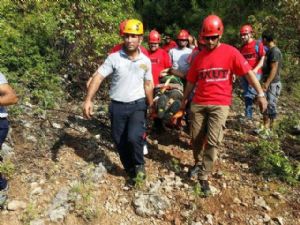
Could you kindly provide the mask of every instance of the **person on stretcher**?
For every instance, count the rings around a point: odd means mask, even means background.
[[[154,110],[155,112],[153,116],[162,120],[163,124],[166,124],[175,120],[179,117],[181,117],[182,112],[178,112],[180,111],[181,101],[183,97],[183,84],[179,77],[177,77],[173,75],[167,75],[160,78],[160,84],[156,85],[154,91]]]

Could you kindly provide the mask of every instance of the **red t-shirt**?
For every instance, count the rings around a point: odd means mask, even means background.
[[[153,81],[155,86],[159,84],[159,76],[160,72],[164,69],[169,68],[172,66],[170,57],[168,53],[164,50],[160,48],[157,51],[153,52],[150,51],[148,52],[150,60],[152,64],[152,69]]]
[[[211,51],[204,49],[196,56],[187,75],[187,80],[190,82],[195,84],[195,91],[194,96],[192,102],[202,105],[231,105],[232,95],[232,82],[233,74],[240,76],[242,76],[250,71],[251,67],[247,61],[236,48],[226,44],[220,44],[220,46],[215,49]]]
[[[109,51],[109,55],[110,54],[114,53],[122,49],[123,48],[123,44],[125,43],[121,43],[116,45]],[[148,58],[149,56],[148,52],[146,48],[142,46],[139,46],[140,49],[142,53],[146,55]]]
[[[257,47],[257,42],[258,41],[254,40],[252,42],[244,44],[241,48],[240,51],[242,54],[246,59],[252,68],[253,69],[255,68],[261,58],[262,57],[266,55],[262,42],[259,42]],[[258,74],[262,74],[262,69],[258,69]]]
[[[178,47],[177,46],[177,45],[175,41],[171,40],[168,44],[163,45],[162,48],[163,49],[167,52],[169,52],[170,49]]]

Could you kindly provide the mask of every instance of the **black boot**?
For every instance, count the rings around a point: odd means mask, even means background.
[[[164,118],[163,118],[165,122],[169,122],[170,120],[173,116],[174,115],[179,111],[181,106],[181,102],[179,100],[175,100],[170,106],[165,113]]]
[[[164,117],[166,105],[167,105],[168,99],[166,95],[162,94],[157,101],[157,117],[161,119]]]

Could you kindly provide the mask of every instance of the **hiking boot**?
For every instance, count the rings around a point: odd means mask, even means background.
[[[208,196],[212,195],[212,192],[210,188],[208,180],[199,180],[200,186],[201,186],[201,190],[204,196],[204,197],[208,197]]]
[[[197,164],[193,166],[188,172],[188,177],[191,178],[198,176],[198,175],[201,170],[201,165]]]
[[[125,171],[126,173],[129,178],[134,178],[136,176],[135,172],[135,168],[128,168],[130,169],[125,169]]]
[[[133,188],[135,185],[135,178],[136,176],[135,169],[134,167],[132,168],[125,169],[125,171],[128,177],[127,176],[125,186],[127,186],[129,188]]]
[[[175,100],[170,106],[165,113],[164,118],[165,121],[167,122],[171,119],[173,115],[177,113],[180,109],[181,105],[181,101],[177,100]]]
[[[161,119],[164,117],[166,105],[167,105],[168,99],[166,95],[161,95],[157,101],[157,117]]]
[[[6,179],[2,177],[0,177],[0,207],[1,209],[4,205],[8,197],[7,193],[8,191],[8,184]]]

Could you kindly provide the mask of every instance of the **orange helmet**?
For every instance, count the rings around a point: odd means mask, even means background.
[[[152,30],[149,34],[149,37],[148,42],[151,43],[160,43],[161,41],[161,35],[156,30]]]
[[[124,35],[124,31],[123,33],[127,20],[124,20],[120,23],[119,28],[119,32],[120,36],[123,36]]]
[[[183,29],[184,30],[181,30],[177,36],[177,39],[180,40],[188,40],[189,35],[188,31]]]
[[[209,15],[203,20],[202,27],[200,32],[202,36],[215,36],[219,35],[219,36],[223,34],[224,28],[222,21],[218,16],[214,15]]]
[[[245,25],[241,27],[240,31],[240,35],[244,34],[248,34],[253,32],[253,30],[251,26],[249,25]]]

